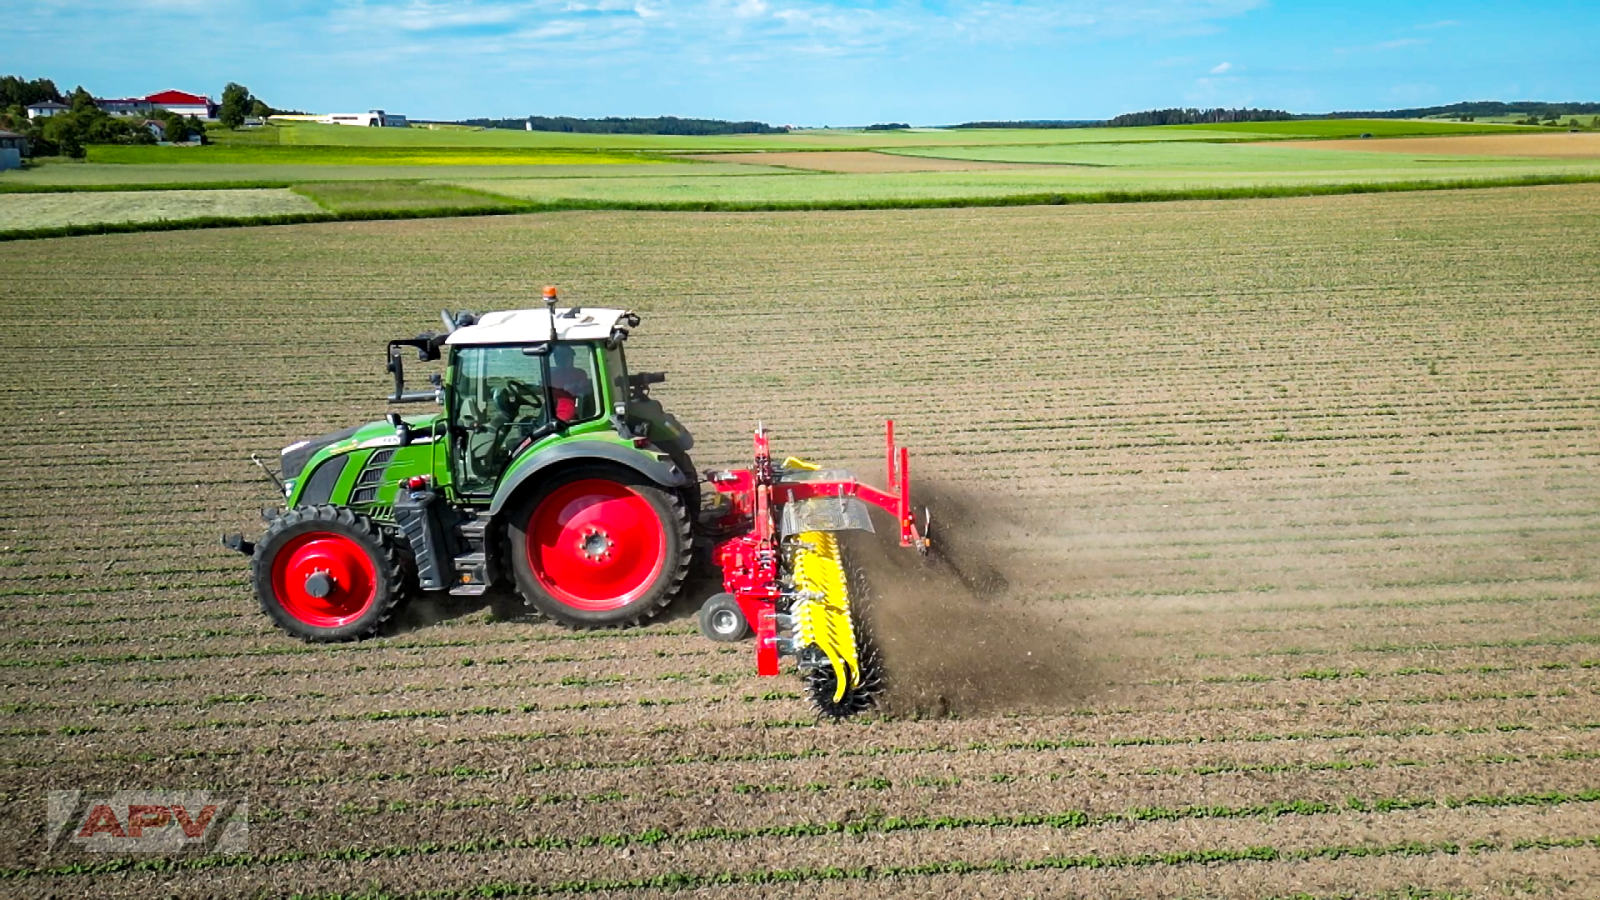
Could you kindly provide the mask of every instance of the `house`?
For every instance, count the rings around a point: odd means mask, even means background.
[[[27,155],[28,146],[26,137],[9,131],[0,130],[0,171],[12,168],[20,168],[22,158]]]
[[[214,119],[218,105],[205,96],[192,94],[176,90],[167,90],[143,98],[154,108],[162,108],[184,116],[193,116],[204,119]]]
[[[167,141],[166,129],[166,125],[162,120],[147,119],[141,123],[155,138],[158,142]]]
[[[70,111],[70,106],[52,101],[45,101],[29,105],[25,108],[29,119],[46,118]]]
[[[147,98],[96,98],[94,102],[98,108],[109,114],[116,115],[124,115],[147,114],[152,110],[152,103]]]

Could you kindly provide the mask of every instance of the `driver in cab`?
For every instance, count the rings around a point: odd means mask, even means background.
[[[576,421],[590,405],[590,399],[593,395],[593,384],[588,374],[575,365],[575,351],[571,345],[557,344],[551,354],[550,385],[555,404],[555,418],[563,422]]]

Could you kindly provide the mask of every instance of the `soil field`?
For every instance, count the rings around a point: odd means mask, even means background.
[[[1347,140],[1296,142],[1284,142],[1284,146],[1301,146],[1323,150],[1349,150],[1384,153],[1586,159],[1600,158],[1600,133],[1580,132],[1574,133],[1518,134],[1434,137],[1413,137],[1376,140]]]
[[[0,389],[14,451],[0,522],[0,813],[0,893],[9,896],[216,895],[569,896],[1590,897],[1600,879],[1600,219],[1600,186],[1245,201],[827,213],[577,213],[105,236],[0,245]],[[492,617],[487,603],[416,602],[388,636],[358,645],[304,646],[272,630],[248,593],[246,562],[217,544],[222,532],[259,533],[255,510],[278,499],[249,463],[293,440],[382,416],[384,340],[431,328],[437,309],[531,306],[550,282],[576,303],[639,309],[632,366],[671,373],[656,393],[695,429],[702,468],[741,463],[756,419],[774,429],[775,451],[878,473],[881,419],[892,415],[959,573],[856,541],[893,680],[884,715],[818,725],[791,677],[755,678],[750,647],[711,644],[695,633],[688,599],[639,630],[582,633]],[[250,845],[246,853],[163,857],[46,849],[46,790],[201,787],[249,795]]]
[[[969,171],[995,169],[1018,168],[1016,164],[983,161],[934,158],[919,158],[869,151],[836,151],[832,152],[782,152],[707,154],[690,155],[685,158],[708,162],[741,163],[765,166],[777,166],[827,172],[857,174],[939,171]]]

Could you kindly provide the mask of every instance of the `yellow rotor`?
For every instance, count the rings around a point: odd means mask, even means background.
[[[852,620],[847,580],[836,537],[830,532],[812,531],[795,535],[792,562],[793,587],[802,597],[794,607],[797,643],[801,646],[814,645],[827,656],[835,674],[835,703],[842,700],[846,691],[861,686],[861,675],[856,636]]]

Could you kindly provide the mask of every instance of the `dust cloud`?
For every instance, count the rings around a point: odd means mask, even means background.
[[[877,534],[851,533],[848,556],[865,595],[862,605],[869,632],[883,658],[889,684],[884,706],[889,714],[942,716],[1067,707],[1092,693],[1095,679],[1084,640],[1068,624],[1063,610],[1027,603],[1024,592],[1006,570],[1007,555],[995,540],[1012,521],[989,501],[968,497],[952,486],[925,483],[918,485],[918,503],[931,507],[933,547],[925,558],[898,545],[898,534],[883,528]]]

